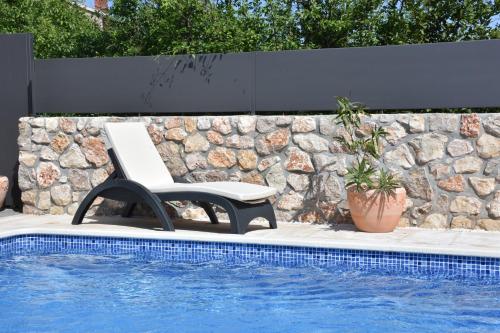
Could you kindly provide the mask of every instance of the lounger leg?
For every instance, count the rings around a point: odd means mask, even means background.
[[[109,180],[99,185],[89,192],[80,205],[73,219],[72,224],[80,224],[95,198],[99,196],[116,200],[131,202],[144,202],[151,207],[155,215],[161,222],[164,230],[170,231],[174,231],[175,229],[172,222],[166,212],[160,199],[157,195],[152,193],[143,186],[135,182],[126,180]]]
[[[239,209],[233,204],[229,203],[229,204],[223,207],[228,215],[230,222],[231,229],[231,233],[236,234],[244,234],[246,231],[246,227],[249,223],[245,224],[241,218]]]
[[[273,208],[269,201],[258,204],[247,204],[228,200],[223,206],[227,213],[228,213],[231,225],[231,233],[241,234],[245,233],[250,222],[257,217],[262,217],[268,220],[271,229],[276,229],[277,227],[276,220]]]
[[[127,202],[127,204],[124,209],[121,216],[127,218],[132,216],[133,211],[135,208],[137,203],[135,202]]]
[[[266,202],[268,203],[262,207],[262,213],[261,217],[262,217],[268,220],[270,228],[273,229],[277,229],[277,223],[275,215],[274,210],[270,202]]]
[[[74,225],[76,225],[81,224],[86,213],[91,206],[93,202],[97,197],[99,192],[96,187],[86,196],[80,204],[73,218],[72,223]]]
[[[156,216],[160,221],[162,224],[164,230],[169,231],[174,231],[175,229],[171,220],[166,212],[166,211],[161,200],[155,194],[151,194],[146,196],[145,201],[153,210],[153,211]]]
[[[253,213],[248,210],[252,210],[250,206],[238,203],[234,201],[227,200],[222,206],[226,211],[228,215],[230,221],[231,227],[231,233],[236,234],[244,234],[246,231],[248,225],[252,219],[257,216],[251,214]]]
[[[164,201],[187,200],[204,209],[208,215],[212,223],[219,223],[212,205],[216,205],[222,207],[228,215],[231,227],[231,232],[237,234],[245,234],[249,223],[254,219],[258,217],[262,217],[268,220],[271,229],[277,229],[276,219],[273,208],[269,200],[258,202],[245,202],[234,200],[221,196],[212,194],[186,191],[184,192],[159,193],[158,197]]]
[[[218,224],[219,222],[215,212],[213,208],[210,203],[204,202],[196,202],[197,205],[204,209],[204,210],[208,216],[212,224]]]

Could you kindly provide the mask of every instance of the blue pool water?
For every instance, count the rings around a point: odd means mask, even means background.
[[[248,262],[238,264],[215,260],[196,263],[139,257],[130,255],[42,254],[12,254],[0,259],[0,332],[309,332],[500,332],[500,280],[435,277],[420,275],[387,273],[381,270],[359,270],[340,265],[327,268],[301,267],[279,267]]]

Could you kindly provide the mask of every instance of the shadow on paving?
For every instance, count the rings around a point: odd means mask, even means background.
[[[86,217],[82,224],[105,225],[111,225],[153,230],[164,231],[159,220],[148,217],[139,217],[125,218],[118,216],[94,216],[90,217]],[[176,230],[183,230],[198,231],[218,233],[230,233],[230,222],[221,222],[218,224],[212,224],[208,221],[198,221],[190,220],[176,219],[173,221]],[[258,222],[256,221],[248,226],[248,232],[258,230],[269,229],[267,222]]]

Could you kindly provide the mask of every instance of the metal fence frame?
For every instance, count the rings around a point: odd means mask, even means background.
[[[395,110],[457,108],[464,107],[483,108],[500,106],[500,86],[497,82],[500,75],[500,40],[466,42],[353,48],[206,55],[167,57],[132,57],[35,60],[36,113],[164,113],[231,113],[329,111],[335,107],[335,96],[348,96],[367,105],[371,109]]]
[[[6,200],[8,206],[20,206],[20,191],[17,184],[18,154],[17,138],[18,136],[18,122],[19,118],[29,115],[32,107],[31,92],[31,81],[33,74],[32,36],[29,34],[22,34],[0,35],[0,122],[1,126],[0,135],[0,140],[2,147],[0,162],[0,175],[8,176],[10,185]]]

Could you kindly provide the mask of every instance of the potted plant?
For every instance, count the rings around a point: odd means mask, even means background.
[[[343,124],[345,131],[335,139],[339,141],[345,151],[355,156],[354,161],[347,170],[345,187],[347,192],[347,198],[352,219],[359,230],[370,232],[392,232],[397,225],[403,212],[406,199],[406,192],[395,175],[379,165],[379,160],[383,149],[382,140],[388,133],[383,128],[375,126],[368,130],[361,125],[361,117],[365,112],[365,108],[362,104],[353,102],[344,97],[337,97],[338,108],[336,119],[338,124]]]

